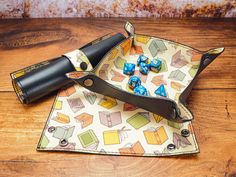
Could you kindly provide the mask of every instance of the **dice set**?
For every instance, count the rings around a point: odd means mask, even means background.
[[[139,66],[139,72],[145,75],[147,75],[148,74],[150,70],[154,72],[159,72],[161,69],[162,61],[158,59],[154,59],[150,62],[149,63],[149,58],[143,55],[139,55],[138,59],[137,60],[137,66]],[[148,93],[146,88],[142,85],[141,86],[141,81],[139,77],[135,76],[131,76],[128,82],[128,84],[129,88],[133,90],[135,94],[144,96],[148,96]],[[123,72],[124,74],[129,75],[133,75],[135,70],[135,64],[131,63],[125,63],[124,65]],[[161,96],[166,97],[166,92],[163,84],[162,84],[155,90],[155,94]]]
[[[142,74],[146,75],[148,74],[150,70],[154,72],[159,72],[161,69],[162,61],[158,59],[154,59],[150,62],[149,63],[149,58],[143,55],[139,55],[138,59],[137,60],[137,66],[139,66],[139,70]],[[125,63],[123,69],[123,73],[127,75],[133,75],[135,70],[135,64],[131,63]]]

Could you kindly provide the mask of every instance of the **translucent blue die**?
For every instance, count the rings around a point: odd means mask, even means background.
[[[164,85],[162,84],[155,90],[155,94],[163,97],[167,97],[167,96]]]
[[[159,72],[161,69],[162,61],[158,59],[153,59],[150,64],[150,69],[155,72]]]
[[[136,87],[141,85],[141,81],[139,77],[135,76],[134,76],[130,77],[130,78],[128,82],[129,88],[134,89]]]
[[[123,69],[123,73],[127,75],[133,75],[135,70],[135,64],[131,63],[125,63]]]
[[[142,74],[147,75],[150,69],[150,65],[146,63],[142,62],[141,64],[140,62],[139,70]]]
[[[139,55],[137,62],[138,67],[141,63],[148,63],[148,59],[149,61],[148,57],[147,57],[143,55]]]
[[[143,86],[141,85],[134,88],[134,94],[145,96],[148,96],[147,89]]]

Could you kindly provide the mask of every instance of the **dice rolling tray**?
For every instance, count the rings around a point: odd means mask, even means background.
[[[129,36],[109,51],[97,64],[91,63],[84,57],[83,52],[78,50],[63,55],[75,62],[80,55],[80,59],[88,63],[86,72],[77,67],[76,72],[67,73],[67,77],[75,81],[76,84],[60,91],[55,99],[52,109],[38,144],[37,151],[63,151],[117,155],[148,156],[165,156],[187,154],[194,154],[199,152],[199,150],[193,128],[192,123],[193,116],[187,107],[186,100],[200,72],[218,56],[223,52],[224,48],[213,49],[206,52],[202,52],[187,46],[167,40],[161,38],[144,35],[136,34],[133,26],[128,21],[124,27]],[[134,95],[127,85],[130,76],[123,74],[123,64],[127,62],[136,64],[139,54],[143,54],[150,59],[158,58],[162,60],[162,64],[161,71],[157,73],[150,71],[148,75],[144,75],[140,73],[137,66],[134,74],[140,77],[143,85],[147,88],[149,96],[140,96]],[[157,96],[154,92],[162,83],[167,93],[167,98]]]

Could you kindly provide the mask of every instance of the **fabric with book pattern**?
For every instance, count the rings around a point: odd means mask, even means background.
[[[38,150],[49,150],[68,151],[89,153],[119,155],[156,156],[164,156],[186,154],[190,154],[199,152],[191,121],[183,123],[172,122],[162,117],[135,106],[110,97],[94,93],[78,85],[74,85],[69,88],[61,90],[57,96],[45,127],[37,147]],[[136,64],[139,54],[143,54],[152,59],[157,58],[162,60],[162,66],[159,73],[151,72],[147,75],[143,75],[137,69],[137,65],[134,75],[138,76],[142,80],[142,84],[146,87],[150,96],[157,96],[154,92],[160,85],[164,86],[168,98],[173,99],[177,104],[179,101],[179,96],[188,85],[195,75],[198,68],[201,55],[196,51],[186,46],[159,38],[135,34],[132,37],[128,38],[119,45],[112,49],[103,59],[96,71],[97,75],[111,84],[126,91],[132,92],[127,85],[129,76],[123,74],[123,65],[127,62]],[[189,136],[185,137],[180,134],[183,129],[189,130]],[[171,144],[175,144],[175,150],[167,147]],[[81,55],[67,54],[73,58]],[[86,70],[93,70],[90,64]],[[82,56],[79,60],[83,60]]]

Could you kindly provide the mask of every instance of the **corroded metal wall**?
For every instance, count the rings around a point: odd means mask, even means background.
[[[31,18],[54,17],[236,17],[236,0],[0,0],[0,18]]]

